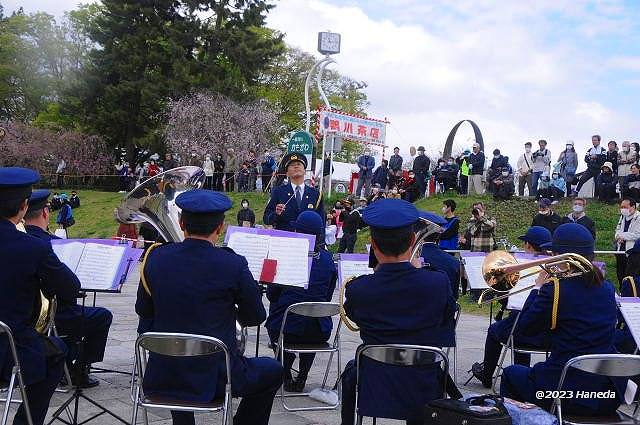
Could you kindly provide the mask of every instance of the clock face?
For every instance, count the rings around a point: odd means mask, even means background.
[[[324,54],[334,54],[340,52],[340,34],[336,33],[324,32],[319,33],[318,46],[318,51]]]

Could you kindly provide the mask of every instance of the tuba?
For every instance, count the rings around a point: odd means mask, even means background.
[[[541,270],[546,272],[550,277],[559,279],[585,275],[592,275],[596,273],[595,266],[588,260],[579,254],[569,253],[552,256],[526,262],[519,263],[512,254],[505,251],[496,250],[489,253],[485,258],[482,265],[483,278],[489,288],[482,292],[478,300],[478,304],[500,300],[524,291],[530,290],[535,284],[529,285],[516,291],[511,291],[520,280],[539,273]],[[484,296],[492,292],[498,295],[485,301]],[[535,270],[522,274],[521,272],[531,268]]]
[[[34,304],[33,313],[30,322],[37,332],[44,335],[48,333],[53,324],[56,310],[56,304],[55,297],[47,298],[42,291],[39,291],[34,300]],[[24,222],[22,219],[15,227],[20,231],[26,233]]]
[[[176,197],[181,193],[202,187],[205,179],[205,172],[198,166],[184,166],[168,170],[153,177],[143,182],[126,195],[120,206],[116,210],[115,214],[118,221],[127,224],[137,224],[146,222],[152,225],[166,242],[179,242],[184,240],[184,236],[179,224],[180,209],[175,202]],[[247,335],[247,330],[236,321],[236,336],[239,352],[243,353],[246,345]]]
[[[422,248],[427,238],[435,233],[442,233],[443,229],[440,225],[434,223],[426,218],[420,217],[414,228],[416,239],[411,251],[411,255],[410,262],[413,264],[421,255]],[[356,277],[352,277],[344,282],[340,291],[339,302],[340,308],[339,308],[341,320],[350,331],[359,332],[359,327],[349,319],[344,308],[345,293],[347,285]]]

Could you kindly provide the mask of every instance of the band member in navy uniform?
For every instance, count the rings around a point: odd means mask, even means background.
[[[640,297],[640,240],[637,240],[631,249],[627,250],[627,258],[626,277],[623,278],[620,287],[620,295],[623,297]],[[636,343],[627,324],[621,314],[618,314],[618,328],[616,329],[615,342],[616,349],[620,352],[631,354],[635,352],[636,348]]]
[[[97,386],[99,381],[90,377],[89,372],[91,364],[99,362],[103,360],[109,330],[112,320],[112,314],[108,309],[100,307],[81,307],[74,298],[73,303],[65,304],[59,302],[55,318],[55,323],[59,334],[64,336],[68,349],[67,362],[69,366],[73,383],[83,388]],[[50,194],[49,190],[41,189],[33,191],[29,201],[29,205],[25,218],[25,227],[28,234],[48,242],[60,238],[47,232],[50,215],[48,198]],[[84,348],[84,358],[81,364],[78,356],[77,343],[85,336]]]
[[[176,205],[182,209],[180,224],[185,236],[185,241],[149,248],[143,263],[135,310],[144,322],[151,323],[151,332],[180,332],[213,336],[223,341],[231,352],[231,379],[233,396],[242,397],[233,422],[239,425],[267,425],[274,397],[282,382],[282,367],[275,359],[266,357],[246,358],[237,351],[235,320],[246,326],[257,326],[265,320],[266,314],[258,287],[248,267],[246,259],[227,248],[219,248],[214,245],[223,231],[224,213],[232,207],[231,199],[219,192],[197,189],[182,193],[176,197]],[[152,354],[149,359],[143,384],[145,394],[193,402],[209,402],[224,395],[226,376],[224,361],[220,354],[197,358],[169,358]],[[194,424],[193,412],[172,411],[173,424]]]
[[[16,227],[26,214],[33,185],[39,180],[39,175],[33,170],[15,167],[0,168],[0,270],[0,294],[0,320],[10,327],[15,338],[22,374],[26,384],[30,413],[34,424],[43,424],[50,400],[63,374],[66,347],[62,341],[53,337],[49,338],[36,332],[33,321],[34,300],[39,299],[41,290],[46,296],[56,296],[60,302],[69,302],[75,299],[81,286],[77,278],[57,257],[48,243],[21,232]],[[7,381],[12,371],[13,361],[7,340],[3,336],[0,340],[0,379]],[[14,419],[14,424],[27,424],[27,413],[21,404]]]
[[[522,401],[536,404],[546,409],[550,407],[553,399],[536,397],[536,391],[556,391],[564,365],[570,359],[579,355],[615,353],[614,340],[616,321],[616,304],[614,287],[610,282],[605,281],[599,269],[595,268],[595,272],[573,277],[538,282],[537,294],[531,303],[522,310],[516,331],[516,337],[536,336],[548,331],[550,340],[550,354],[548,358],[532,367],[513,365],[504,370],[500,390],[501,395]],[[579,390],[586,393],[616,391],[616,398],[582,398],[578,396],[562,400],[563,411],[568,415],[597,416],[613,414],[623,400],[627,378],[609,378],[573,369],[568,371],[562,390],[575,392]],[[554,232],[551,243],[542,246],[555,254],[576,253],[592,261],[594,254],[594,239],[588,229],[576,223],[561,224]]]
[[[460,273],[461,264],[459,260],[439,247],[440,235],[448,224],[447,220],[442,217],[430,212],[419,211],[420,217],[430,221],[440,227],[440,229],[432,232],[424,237],[424,242],[421,253],[422,258],[425,264],[428,264],[435,269],[445,272],[449,279],[452,289],[453,296],[457,301],[459,293]]]
[[[409,263],[413,246],[416,240],[414,228],[418,220],[418,212],[414,205],[404,200],[382,199],[363,210],[363,219],[371,228],[371,247],[379,263],[373,274],[361,276],[349,282],[346,287],[346,301],[344,305],[347,316],[358,325],[363,344],[412,344],[432,346],[445,346],[450,338],[445,332],[454,332],[451,323],[455,309],[455,303],[448,278],[445,273],[428,268],[417,268]],[[361,367],[359,408],[376,417],[406,420],[408,424],[423,424],[423,407],[429,400],[442,398],[442,369],[436,364],[424,366],[420,369],[386,365],[364,358]],[[355,361],[349,361],[342,376],[342,425],[353,424],[354,413],[356,377]]]
[[[518,316],[519,311],[510,311],[506,318],[497,320],[490,325],[488,329],[485,344],[483,361],[474,363],[471,370],[473,377],[477,378],[485,388],[491,388],[493,375],[497,366],[502,348],[502,344],[506,344],[514,324]],[[526,254],[541,255],[543,250],[542,245],[551,242],[552,235],[549,230],[541,226],[531,226],[526,233],[518,238],[524,242],[524,250]],[[546,332],[536,335],[525,335],[515,334],[515,347],[527,347],[537,349],[546,349]],[[515,352],[514,357],[514,363],[529,366],[531,358],[529,354]],[[529,294],[523,307],[530,305],[538,291],[533,289]],[[507,304],[507,299],[500,300],[503,310]],[[546,279],[546,274],[542,273],[537,277],[542,280]]]
[[[270,301],[269,312],[266,325],[272,343],[278,340],[285,310],[291,305],[300,302],[330,302],[336,285],[337,277],[337,272],[331,253],[326,250],[322,236],[325,231],[324,223],[319,215],[314,211],[303,211],[292,225],[297,232],[315,235],[316,241],[310,274],[308,288],[289,287],[278,285],[271,285],[267,287],[267,297]],[[303,317],[293,314],[289,314],[284,330],[284,342],[288,343],[311,344],[326,342],[330,337],[332,329],[332,321],[330,317],[320,318]],[[314,353],[300,354],[298,374],[294,382],[291,373],[291,367],[295,359],[295,354],[285,352],[284,357],[285,372],[284,377],[285,391],[302,392],[315,357]]]
[[[309,210],[314,210],[325,220],[325,214],[322,199],[318,190],[305,184],[304,180],[305,176],[305,170],[307,166],[307,158],[303,155],[292,153],[288,153],[282,160],[283,166],[289,181],[288,185],[283,185],[277,186],[272,189],[271,198],[264,211],[263,220],[264,224],[271,225],[276,229],[292,231],[290,223],[294,221],[301,212]]]

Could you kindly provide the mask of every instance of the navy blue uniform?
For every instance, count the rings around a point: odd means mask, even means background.
[[[305,185],[301,198],[300,206],[296,201],[294,189],[290,184],[278,186],[272,189],[271,198],[264,211],[263,220],[264,224],[271,225],[276,229],[280,230],[293,231],[292,227],[290,226],[290,222],[294,221],[301,212],[309,210],[314,210],[321,216],[323,220],[326,218],[322,201],[318,190],[309,186]],[[285,209],[280,216],[276,214],[275,209],[277,204],[286,204]]]
[[[84,348],[84,364],[89,365],[103,360],[109,329],[112,322],[112,314],[107,308],[84,306],[84,313],[82,306],[78,305],[77,300],[73,298],[72,302],[64,304],[59,302],[55,317],[55,323],[59,334],[66,337],[69,349],[67,360],[69,364],[78,357],[77,344],[84,334],[85,338]],[[37,226],[25,225],[27,233],[39,239],[49,242],[54,239],[61,239]]]
[[[448,278],[443,272],[416,268],[407,262],[380,264],[374,274],[362,276],[350,282],[346,288],[346,301],[344,305],[347,315],[359,326],[361,338],[364,344],[387,344],[398,343],[445,347],[453,337],[454,330],[452,326],[455,304]],[[420,369],[386,365],[369,359],[362,359],[359,393],[359,408],[364,413],[371,416],[422,422],[423,408],[427,401],[443,397],[442,390],[442,371],[438,365],[426,366]],[[343,424],[353,423],[356,379],[355,361],[349,361],[342,378],[343,388],[342,415]]]
[[[337,277],[337,271],[331,253],[321,248],[317,257],[313,259],[309,280],[309,284],[307,289],[275,285],[267,286],[267,297],[270,302],[269,315],[265,324],[272,343],[278,340],[285,310],[292,304],[303,302],[330,302],[336,285]],[[284,341],[288,343],[318,343],[325,342],[329,339],[332,329],[332,319],[328,317],[322,318],[312,318],[290,314],[287,318],[287,322],[284,331]],[[299,378],[305,379],[316,354],[301,354]],[[285,379],[290,378],[290,369],[295,359],[295,355],[287,352],[284,359],[285,367]]]
[[[626,324],[621,314],[619,314],[619,327],[616,331],[615,338],[615,345],[617,350],[622,353],[633,354],[636,348],[636,344],[629,328]],[[638,297],[640,294],[640,288],[637,283],[640,276],[635,276],[633,277],[629,276],[622,280],[620,291],[621,297]]]
[[[527,337],[539,335],[549,330],[550,356],[546,361],[538,363],[531,368],[519,365],[508,366],[504,371],[500,391],[502,395],[519,400],[537,404],[544,408],[549,408],[553,399],[539,399],[535,397],[535,390],[556,390],[559,382],[563,367],[568,360],[578,355],[615,353],[614,338],[616,319],[616,305],[613,286],[607,281],[598,286],[587,286],[581,276],[561,280],[559,284],[559,301],[557,313],[557,327],[551,331],[554,284],[550,282],[543,285],[531,304],[522,311],[517,328],[517,336]],[[562,403],[565,413],[591,416],[611,414],[622,401],[627,379],[612,379],[582,372],[572,369],[568,373],[562,390],[605,391],[616,390],[619,397],[614,399],[604,398],[595,399],[587,398],[564,399]]]
[[[457,301],[459,294],[460,270],[460,261],[456,258],[441,249],[434,243],[424,243],[422,249],[422,257],[425,264],[428,264],[435,269],[446,273],[450,282],[453,296]]]
[[[58,353],[53,354],[51,348],[47,348],[46,338],[36,332],[31,321],[34,308],[34,301],[41,291],[49,296],[55,295],[61,303],[72,302],[77,296],[80,286],[78,279],[68,267],[61,263],[48,242],[40,240],[18,230],[14,224],[8,220],[0,219],[0,291],[0,319],[10,327],[15,339],[23,376],[27,385],[28,398],[34,423],[39,425],[44,421],[50,399],[62,376],[66,349],[64,343],[56,338],[50,338],[57,348]],[[7,379],[11,373],[13,364],[8,343],[3,337],[0,341],[0,370],[2,379]],[[14,423],[25,423],[25,413],[22,405],[15,416]]]
[[[282,368],[278,362],[269,358],[245,358],[237,350],[235,330],[236,319],[245,326],[257,326],[265,319],[266,315],[258,287],[249,270],[246,260],[229,249],[218,248],[204,240],[189,238],[182,242],[165,245],[154,249],[149,254],[143,271],[151,295],[140,285],[135,309],[142,321],[151,322],[149,330],[160,332],[181,332],[213,336],[223,341],[231,351],[232,389],[234,396],[243,397],[233,423],[257,425],[268,423],[273,398],[282,381]],[[150,355],[143,385],[146,394],[198,402],[208,402],[224,393],[226,374],[222,354],[200,358],[172,358]],[[174,414],[174,423],[193,423],[193,414],[186,412]]]

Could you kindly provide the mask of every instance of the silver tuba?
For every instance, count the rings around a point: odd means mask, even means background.
[[[412,262],[417,258],[421,257],[422,253],[422,247],[424,244],[427,237],[435,233],[442,233],[444,229],[439,225],[434,223],[426,218],[420,217],[416,225],[414,230],[416,235],[416,240],[412,250],[412,253],[410,261]]]
[[[179,242],[184,240],[184,236],[179,224],[180,209],[175,202],[176,197],[181,193],[202,187],[205,179],[205,172],[198,166],[183,166],[166,171],[146,180],[127,194],[115,213],[117,220],[124,223],[133,224],[147,222],[153,226],[164,240],[168,242]],[[236,321],[236,336],[239,353],[244,353],[247,339],[247,330]]]

